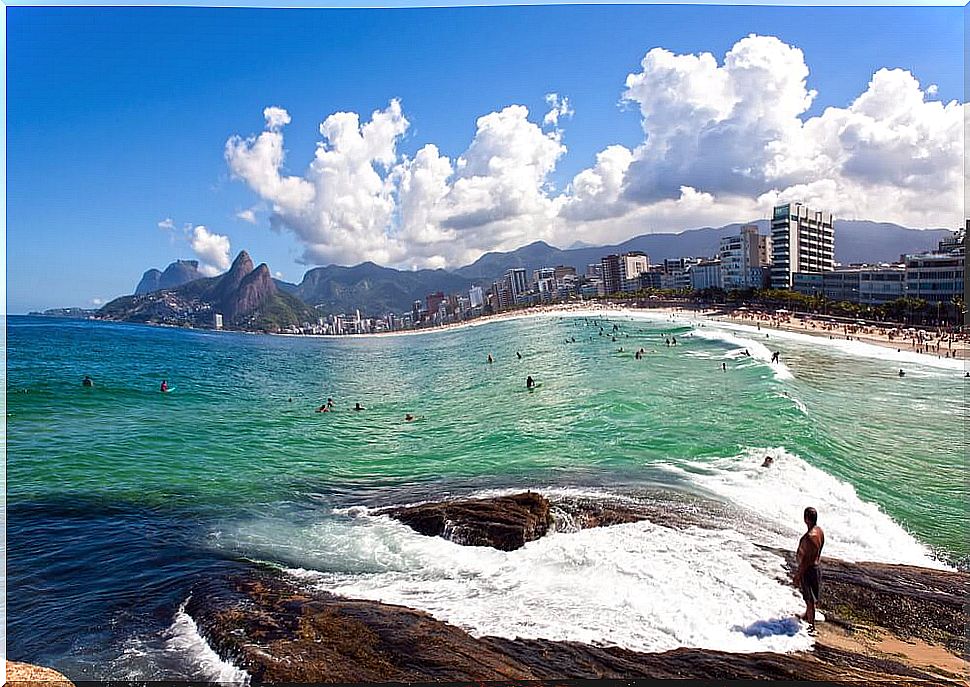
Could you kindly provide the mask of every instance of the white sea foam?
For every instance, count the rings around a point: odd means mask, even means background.
[[[184,603],[176,613],[173,623],[168,629],[165,644],[166,650],[178,655],[187,673],[194,675],[196,679],[215,683],[244,686],[250,684],[250,677],[248,673],[225,661],[213,650],[202,636],[193,618],[187,614]]]
[[[801,604],[793,589],[784,584],[781,559],[757,548],[737,532],[700,529],[674,530],[645,522],[547,536],[513,552],[458,545],[441,538],[420,536],[403,524],[381,516],[367,516],[368,523],[345,524],[346,532],[329,528],[293,533],[320,556],[290,571],[326,591],[353,598],[368,598],[424,610],[473,634],[575,641],[599,645],[616,645],[639,651],[660,651],[685,646],[737,651],[790,651],[808,648],[812,642],[794,616]],[[367,573],[331,569],[335,556],[356,559],[356,569],[369,568]]]
[[[789,368],[783,362],[771,363],[772,353],[764,344],[755,340],[744,338],[716,328],[697,328],[692,332],[699,338],[722,341],[738,348],[731,353],[736,354],[748,350],[752,358],[770,366],[777,379],[784,380],[789,380],[794,378]]]
[[[684,477],[691,483],[726,501],[750,510],[771,525],[764,528],[763,543],[789,547],[802,530],[802,510],[811,504],[819,513],[819,523],[826,532],[825,554],[851,561],[873,561],[910,564],[938,568],[947,566],[934,558],[932,552],[877,506],[860,498],[853,486],[829,474],[781,448],[750,449],[737,456],[709,461],[666,466],[667,469]],[[761,468],[765,455],[775,458],[770,468]]]

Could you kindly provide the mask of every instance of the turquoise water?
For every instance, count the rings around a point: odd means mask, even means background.
[[[593,489],[618,494],[652,490],[715,499],[743,513],[747,529],[731,524],[732,532],[773,544],[796,532],[802,506],[817,504],[834,554],[865,559],[962,564],[969,555],[966,526],[966,382],[960,370],[838,350],[823,341],[807,344],[778,335],[732,332],[718,325],[597,316],[603,335],[590,317],[536,317],[418,335],[335,339],[288,338],[17,317],[9,317],[7,386],[10,656],[62,666],[71,678],[103,674],[105,663],[135,676],[193,674],[175,653],[135,670],[121,647],[134,636],[123,628],[167,626],[193,580],[246,557],[327,575],[360,553],[345,543],[343,531],[318,531],[341,507],[382,505],[497,489]],[[363,576],[328,578],[322,583],[367,595]],[[485,615],[454,620],[475,630],[500,632]],[[51,622],[50,631],[32,633],[22,615]],[[432,598],[428,608],[451,620],[457,611]],[[330,396],[337,402],[334,413],[313,412]],[[777,457],[768,471],[757,467],[768,452]],[[779,351],[784,367],[767,362],[768,351]],[[630,638],[631,645],[653,647],[649,638]],[[532,375],[541,387],[526,391],[525,376]],[[93,390],[79,385],[85,373],[96,381]],[[162,378],[175,388],[167,395],[157,391]],[[102,620],[96,632],[88,629],[92,616]]]

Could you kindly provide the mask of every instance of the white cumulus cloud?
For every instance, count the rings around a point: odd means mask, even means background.
[[[202,224],[194,227],[189,237],[190,246],[199,258],[201,262],[199,270],[207,276],[214,276],[228,269],[231,263],[230,258],[230,241],[228,236],[218,234],[210,231]]]
[[[241,220],[251,224],[256,224],[257,221],[254,208],[249,208],[243,210],[236,213],[236,217]]]
[[[644,138],[637,146],[605,145],[588,169],[577,172],[564,190],[549,181],[567,151],[561,124],[574,113],[567,96],[547,93],[548,109],[537,122],[523,105],[510,105],[480,116],[467,149],[452,158],[432,142],[424,142],[412,157],[398,150],[411,125],[398,99],[365,118],[354,112],[336,112],[323,119],[313,161],[301,174],[286,171],[283,132],[292,119],[281,107],[265,108],[265,130],[250,137],[231,136],[224,154],[232,175],[246,183],[270,209],[270,226],[291,231],[303,245],[303,261],[310,264],[374,262],[405,267],[457,267],[490,250],[508,250],[539,239],[562,245],[619,241],[639,233],[674,231],[766,217],[773,203],[795,199],[830,210],[840,219],[863,218],[918,227],[959,225],[962,213],[965,103],[938,101],[936,85],[922,86],[913,74],[902,69],[880,68],[853,101],[807,115],[817,97],[803,51],[775,37],[752,35],[739,39],[724,55],[676,53],[658,46],[646,52],[638,68],[627,75],[620,96],[639,116]]]

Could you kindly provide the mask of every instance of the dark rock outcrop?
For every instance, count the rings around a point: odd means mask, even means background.
[[[429,536],[443,536],[460,544],[475,546],[489,546],[505,551],[515,550],[544,535],[552,524],[549,500],[540,494],[532,492],[486,499],[467,499],[388,509],[384,513],[406,524],[419,533]]]
[[[275,573],[255,571],[249,575],[213,583],[193,595],[186,609],[216,652],[250,673],[255,682],[328,682],[332,683],[515,680],[674,678],[817,680],[844,683],[892,682],[896,684],[945,683],[938,672],[927,671],[887,656],[871,656],[823,644],[813,652],[790,654],[737,654],[699,649],[681,649],[660,653],[640,653],[616,647],[595,647],[573,642],[474,637],[460,629],[412,609],[369,601],[345,599],[325,593],[309,591]]]

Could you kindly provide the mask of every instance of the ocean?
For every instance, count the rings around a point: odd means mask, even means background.
[[[738,651],[790,651],[809,647],[813,639],[789,619],[803,607],[778,558],[762,547],[796,545],[804,506],[815,506],[827,537],[825,554],[848,559],[968,567],[966,441],[968,380],[961,364],[857,344],[661,314],[548,314],[412,335],[350,338],[286,337],[15,316],[7,318],[7,657],[54,667],[73,679],[205,679],[244,683],[247,676],[213,654],[182,607],[199,581],[258,563],[270,565],[320,589],[420,608],[476,634],[564,639],[653,651],[689,646]],[[651,521],[576,532],[562,519],[553,533],[515,552],[460,546],[445,539],[424,537],[374,511],[382,506],[527,489],[557,498],[632,499],[695,513],[705,525],[672,529]],[[330,396],[337,404],[333,413],[314,412]],[[527,391],[528,374],[540,385]],[[159,393],[164,378],[173,390]]]

